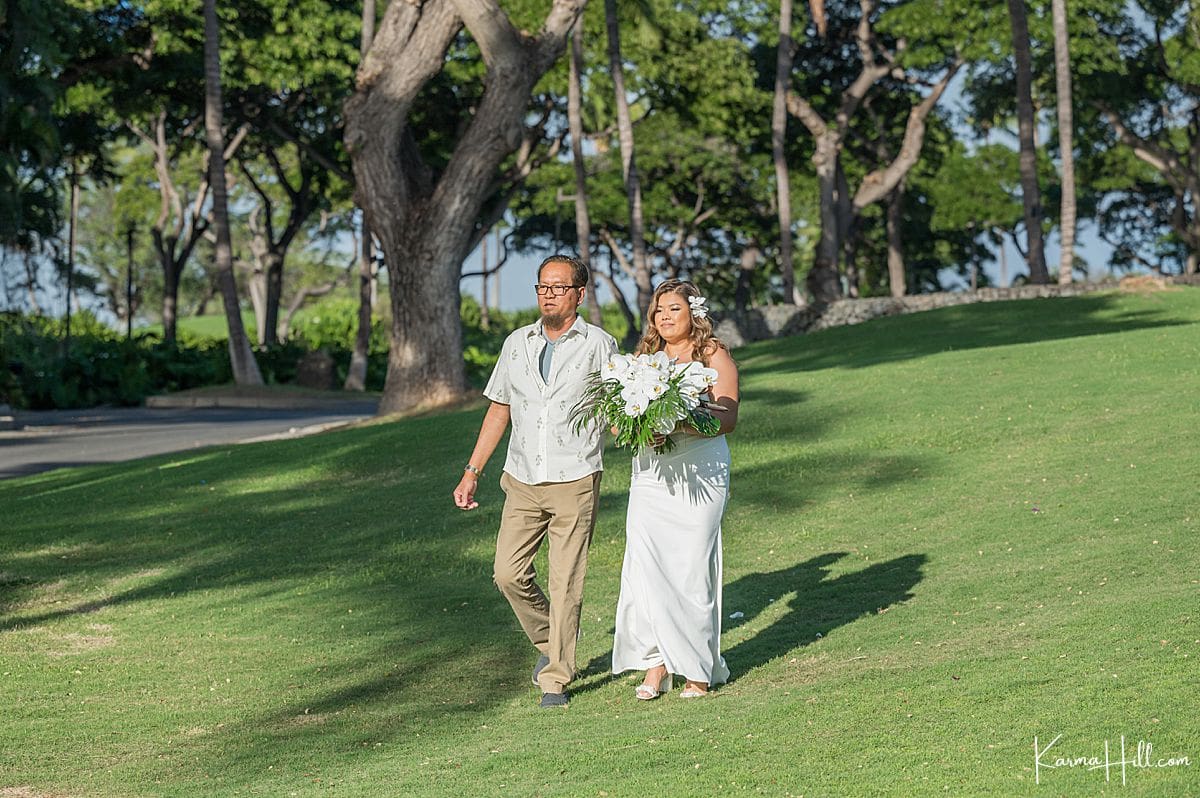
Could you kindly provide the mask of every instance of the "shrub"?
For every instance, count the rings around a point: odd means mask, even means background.
[[[65,324],[60,320],[0,313],[0,361],[4,362],[2,389],[7,401],[15,407],[37,409],[90,407],[101,404],[138,405],[151,393],[187,389],[229,380],[231,373],[225,344],[211,341],[193,345],[166,346],[155,334],[142,334],[130,341],[101,324],[91,314],[82,313],[72,320],[72,335],[69,346],[65,339]]]

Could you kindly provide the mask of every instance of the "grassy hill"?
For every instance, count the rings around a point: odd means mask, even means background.
[[[610,450],[589,572],[579,653],[583,673],[568,711],[538,711],[528,672],[535,656],[490,579],[502,452],[489,464],[475,513],[455,511],[449,497],[481,420],[480,409],[353,429],[301,440],[220,448],[0,482],[0,686],[0,794],[95,796],[535,796],[1200,795],[1200,716],[1196,711],[1200,423],[1200,289],[957,307],[739,349],[745,404],[733,436],[733,487],[724,529],[726,575],[724,648],[733,680],[704,700],[636,702],[633,677],[607,673],[621,556],[629,457]],[[1079,758],[1119,759],[1122,734],[1129,764],[1105,770],[1043,766]],[[1148,768],[1134,764],[1139,740],[1152,745]],[[1035,774],[1034,736],[1045,753]]]
[[[219,313],[200,316],[180,316],[177,321],[177,330],[179,335],[213,339],[225,341],[228,337],[228,326],[225,313]],[[242,313],[243,325],[248,334],[254,340],[256,325],[255,314],[248,310]],[[151,324],[139,329],[146,332],[162,333],[162,324]]]

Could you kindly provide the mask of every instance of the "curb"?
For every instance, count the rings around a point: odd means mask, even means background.
[[[152,396],[145,399],[144,407],[154,409],[233,408],[242,409],[263,409],[334,410],[347,409],[355,405],[366,405],[371,400],[359,399],[323,399],[315,398],[212,396]]]
[[[359,422],[350,420],[311,425],[303,427],[293,427],[286,431],[239,440],[237,444],[248,444],[299,438],[350,426]]]

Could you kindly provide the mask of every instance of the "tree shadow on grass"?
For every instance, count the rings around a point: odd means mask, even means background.
[[[837,368],[857,368],[956,350],[995,347],[1085,336],[1112,334],[1142,329],[1193,324],[1166,306],[1136,310],[1120,309],[1119,304],[1128,299],[1114,293],[1100,293],[1076,297],[981,303],[948,307],[909,315],[880,318],[865,324],[834,328],[809,335],[753,344],[738,351],[743,376]]]
[[[795,593],[787,602],[787,611],[767,627],[722,652],[731,670],[731,683],[762,665],[814,642],[819,634],[825,638],[834,630],[913,598],[913,589],[923,579],[922,570],[929,558],[923,554],[906,555],[830,579],[826,578],[831,565],[847,555],[843,551],[819,555],[799,564],[773,571],[746,575],[726,586],[724,593],[724,607],[727,615],[741,611],[745,616],[723,631],[726,638],[739,636],[737,630],[777,603],[780,597]]]
[[[403,706],[408,719],[477,710],[528,691],[528,669],[537,653],[523,639],[507,604],[491,582],[490,540],[494,539],[502,497],[494,473],[485,477],[481,509],[467,514],[454,508],[449,494],[458,477],[463,434],[453,432],[468,419],[477,426],[478,412],[465,414],[341,432],[318,441],[282,441],[250,448],[194,450],[125,464],[46,475],[0,486],[0,503],[13,523],[0,545],[0,636],[45,627],[81,616],[135,626],[179,613],[183,623],[216,635],[196,648],[201,658],[222,647],[225,634],[301,639],[327,653],[269,664],[305,689],[273,696],[260,708],[266,717],[290,718],[306,709],[335,714],[346,706]],[[230,632],[220,627],[218,610],[265,606],[261,629],[235,620]],[[325,684],[315,662],[336,669],[366,651],[367,657]],[[468,691],[459,688],[483,662],[492,670]]]

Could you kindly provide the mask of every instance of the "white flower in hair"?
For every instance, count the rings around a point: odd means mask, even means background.
[[[688,298],[691,314],[695,318],[707,318],[708,310],[705,306],[706,301],[706,297],[700,296],[693,296]]]

